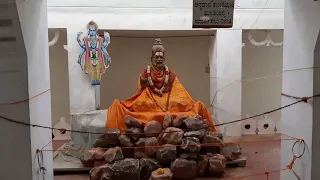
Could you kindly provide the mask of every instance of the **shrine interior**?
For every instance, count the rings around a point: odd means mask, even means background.
[[[166,49],[166,64],[176,72],[180,80],[193,98],[202,101],[211,111],[215,124],[223,123],[225,119],[233,120],[258,114],[281,106],[282,70],[282,46],[276,46],[269,44],[258,46],[250,41],[250,36],[253,36],[256,42],[261,42],[271,35],[274,42],[283,42],[283,30],[259,30],[253,31],[243,30],[242,37],[242,75],[241,89],[234,89],[232,86],[223,90],[234,92],[240,90],[241,98],[241,114],[234,113],[231,108],[215,103],[216,108],[210,107],[210,83],[216,86],[230,84],[236,79],[228,77],[223,78],[211,77],[215,81],[210,81],[210,71],[209,52],[211,47],[210,38],[214,38],[216,31],[152,31],[100,30],[100,34],[106,31],[110,34],[111,42],[107,49],[113,61],[110,68],[102,77],[100,88],[100,111],[93,110],[78,114],[76,118],[70,113],[69,94],[69,88],[68,69],[68,43],[66,30],[60,29],[49,29],[49,40],[54,38],[57,31],[59,31],[60,36],[55,45],[50,47],[50,68],[51,82],[52,110],[52,125],[57,128],[66,127],[75,128],[73,121],[81,122],[86,130],[92,129],[92,124],[88,124],[89,121],[100,121],[100,126],[95,129],[104,129],[106,114],[98,115],[97,112],[105,111],[113,103],[114,99],[128,99],[136,92],[140,72],[146,65],[150,64],[150,47],[155,37],[160,37]],[[243,135],[261,134],[273,134],[280,129],[279,125],[281,113],[277,112],[266,116],[253,118],[241,123],[239,132]],[[54,144],[55,148],[63,148],[67,146],[87,146],[95,140],[90,137],[85,143],[83,137],[73,136],[69,133],[63,135],[58,131],[53,131],[55,135]],[[73,169],[81,168],[79,160],[71,158],[79,156],[74,153],[54,153],[55,169]],[[228,125],[222,128],[218,127],[218,131],[226,136],[233,131]],[[268,147],[265,153],[269,153],[275,148],[279,148],[279,144],[275,144]],[[229,98],[223,93],[218,92],[216,97]],[[255,146],[248,148],[245,152],[251,154]],[[90,81],[89,76],[84,81]],[[280,161],[275,162],[279,167]],[[266,137],[273,139],[278,137]],[[86,92],[81,92],[85,96]]]
[[[144,180],[198,180],[202,179],[215,180],[237,179],[246,180],[318,180],[320,172],[318,168],[320,160],[319,122],[320,68],[320,5],[319,1],[283,0],[165,0],[161,1],[151,0],[92,0],[2,0],[0,4],[0,118],[0,139],[1,151],[0,180]]]

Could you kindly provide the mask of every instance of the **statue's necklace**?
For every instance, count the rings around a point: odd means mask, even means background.
[[[98,48],[98,39],[94,37],[95,38],[89,38],[89,46],[90,48],[94,49]]]
[[[155,86],[152,80],[151,75],[151,67],[149,66],[147,66],[147,74],[148,84],[149,82],[151,89],[152,87],[152,90],[158,94],[160,95],[158,96],[162,96],[163,92],[168,84],[169,80],[169,74],[170,72],[168,67],[166,65],[165,68],[165,77],[163,86],[159,89],[155,87]]]

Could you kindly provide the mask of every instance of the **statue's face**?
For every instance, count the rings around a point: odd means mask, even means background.
[[[152,63],[153,67],[157,69],[161,69],[164,68],[164,60],[165,62],[164,53],[162,52],[156,52],[153,56],[151,62],[152,60]]]
[[[88,31],[90,32],[88,32],[89,36],[96,36],[97,35],[97,31],[95,27],[94,26],[90,26]]]

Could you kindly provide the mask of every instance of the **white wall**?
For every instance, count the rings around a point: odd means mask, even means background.
[[[277,76],[275,75],[282,75],[283,52],[283,48],[281,47],[267,46],[257,47],[248,42],[248,32],[243,32],[243,38],[245,45],[242,49],[242,79],[250,79],[264,77],[268,77],[268,78],[253,80],[244,80],[242,83],[242,117],[246,117],[248,115],[255,115],[281,107],[282,76]],[[256,125],[257,125],[260,133],[273,133],[275,123],[279,123],[281,112],[279,111],[266,116],[268,119],[272,119],[273,121],[268,120],[261,117],[254,118],[254,120],[247,120],[242,123],[242,129],[245,134],[251,134],[255,133]],[[273,30],[271,34],[273,42],[279,42],[283,41],[283,30]],[[252,35],[255,41],[259,42],[265,39],[265,31],[253,31]],[[263,126],[265,123],[269,124],[269,128],[264,130]],[[252,127],[249,129],[245,129],[244,126],[248,124]],[[256,124],[256,120],[260,120],[258,124]]]
[[[318,141],[317,137],[319,136],[317,131],[320,124],[319,125],[320,111],[319,113],[320,101],[318,96],[317,98],[313,99],[313,118],[312,137],[313,135],[312,144],[312,151],[315,152],[319,151],[320,147],[319,141]],[[317,69],[314,69],[313,93],[316,94],[320,94],[320,73],[319,68],[315,68]],[[312,162],[312,167],[311,172],[312,170],[312,178],[315,179],[319,177],[318,169],[317,168],[320,157],[318,153],[313,153]],[[320,32],[318,35],[316,46],[314,52],[314,67],[320,67]]]
[[[210,63],[210,100],[212,103],[214,99],[214,105],[220,108],[213,108],[213,115],[221,121],[221,123],[226,123],[238,119],[241,115],[241,87],[242,83],[234,83],[231,87],[229,84],[241,79],[242,71],[242,30],[219,30],[217,31],[215,39],[211,39],[210,46],[210,51],[209,55]],[[241,122],[237,122],[239,123],[234,123],[223,126],[218,129],[223,130],[226,128],[226,135],[231,136],[241,136]],[[228,110],[227,111],[231,112],[235,115],[231,115],[220,109]],[[217,92],[216,98],[215,96],[215,92]],[[225,88],[225,86],[229,86]]]
[[[66,30],[60,29],[49,29],[49,40],[52,40],[56,31],[59,30],[60,34],[60,38],[55,45],[50,47],[49,50],[50,72],[51,96],[51,100],[52,122],[52,126],[56,125],[59,121],[61,117],[69,118],[69,95],[68,60],[68,52],[64,49],[63,45],[67,45],[67,37]]]
[[[17,9],[15,4],[11,4],[7,5],[1,5],[2,9],[7,9],[8,11],[3,10],[2,12],[5,12],[7,18],[12,18],[13,24],[11,34],[17,38],[17,42],[15,43],[17,52],[15,54],[2,52],[0,54],[0,83],[2,84],[0,87],[0,100],[1,104],[14,102],[24,100],[29,98],[28,89],[28,82],[27,61],[21,29],[18,23],[19,19]],[[31,151],[30,127],[16,124],[0,119],[0,147],[2,147],[0,158],[2,162],[0,166],[0,179],[32,179],[32,156],[34,152]],[[24,122],[30,122],[29,103],[19,103],[21,104],[0,107],[0,114],[3,116]],[[9,45],[5,42],[1,42],[2,46]],[[20,169],[18,174],[16,168]],[[24,151],[20,151],[23,146]]]
[[[47,27],[47,17],[46,0],[30,0],[26,1],[19,1],[16,8],[13,4],[9,10],[14,22],[14,29],[13,31],[17,38],[17,53],[13,56],[1,56],[1,68],[2,72],[0,81],[2,85],[0,89],[2,95],[1,99],[1,103],[12,102],[27,99],[40,93],[50,88],[48,49]],[[1,120],[0,123],[0,145],[2,148],[0,155],[1,162],[0,175],[0,179],[20,179],[37,180],[43,178],[37,173],[38,169],[37,162],[34,162],[36,153],[36,149],[41,148],[51,140],[51,130],[38,128],[11,123]],[[1,114],[10,118],[27,123],[37,124],[45,126],[51,126],[50,93],[46,93],[26,103],[22,103],[18,105],[1,107]],[[45,180],[53,180],[52,161],[52,152],[48,153],[44,153],[44,166],[47,170]],[[51,150],[51,143],[47,146]]]
[[[24,1],[17,4],[24,41],[28,59],[28,81],[29,97],[32,97],[50,88],[49,58],[48,37],[47,8],[46,9],[47,1],[45,0],[30,0],[28,1]],[[30,123],[45,126],[51,127],[51,98],[50,93],[45,93],[30,101],[29,100]],[[51,143],[49,143],[52,138],[52,132],[50,129],[46,129],[33,127],[30,134],[31,142],[31,161],[36,157],[36,150],[48,144],[46,148],[52,149]],[[53,161],[52,152],[44,152],[43,166],[47,169],[45,176],[45,179],[49,180],[53,179]],[[35,167],[33,167],[33,179],[35,180],[40,179],[38,174],[39,168],[37,165],[32,163]]]
[[[140,30],[183,30],[192,29],[192,0],[165,0],[161,1],[155,0],[137,0],[133,1],[127,0],[115,0],[111,1],[99,0],[94,1],[82,0],[48,0],[48,19],[50,28],[81,27],[91,20],[95,20],[103,29],[117,29]],[[235,4],[234,21],[234,29],[283,29],[283,14],[284,0],[236,0]]]
[[[319,63],[319,56],[315,62],[313,53],[317,39],[320,27],[320,1],[315,1],[287,0],[285,10],[284,50],[283,70],[287,70],[317,66]],[[319,163],[319,121],[319,98],[313,99],[313,105],[308,103],[300,103],[289,108],[282,110],[281,127],[283,133],[296,137],[304,139],[308,147],[303,158],[296,161],[294,169],[302,180],[314,180],[319,179],[320,173],[318,169]],[[317,76],[320,69],[284,72],[283,80],[282,92],[290,95],[302,97],[305,96],[310,96],[319,92],[319,76]],[[292,159],[291,149],[293,142],[287,141],[282,141],[281,146],[281,155],[282,167],[285,167]],[[291,171],[285,171],[281,173],[281,179],[286,180],[295,178]],[[282,101],[282,106],[297,101],[283,96]]]

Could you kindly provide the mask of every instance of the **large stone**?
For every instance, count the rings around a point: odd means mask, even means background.
[[[96,161],[87,154],[86,154],[81,157],[80,158],[81,163],[86,167],[94,167],[94,162]]]
[[[140,159],[140,175],[141,179],[148,179],[151,175],[151,173],[157,169],[162,167],[160,163],[156,159],[150,158],[144,158]]]
[[[148,157],[152,157],[155,156],[156,152],[159,147],[158,148],[159,144],[157,138],[153,137],[149,138],[146,138],[145,145],[146,146],[145,149],[146,154]]]
[[[101,157],[100,159],[101,152],[101,149],[95,148],[90,150],[85,153],[84,154],[80,159],[81,162],[84,166],[89,167],[94,167],[94,163],[97,158],[98,160],[101,159],[103,159],[103,153]]]
[[[240,155],[242,154],[241,149],[239,146],[235,145],[225,145],[227,146],[222,146],[221,150],[221,154],[227,159],[225,160],[231,161],[237,159],[239,159]]]
[[[172,125],[173,126],[179,128],[183,125],[183,121],[189,117],[185,116],[177,116],[174,120],[173,118]]]
[[[111,167],[112,172],[112,176],[111,179],[114,180],[124,180],[128,179],[133,180],[138,180],[140,179],[139,160],[137,159],[127,158],[127,159],[116,161]]]
[[[169,163],[173,161],[176,159],[177,155],[177,150],[176,146],[168,144],[164,145],[163,146],[163,147],[157,150],[156,155],[157,160],[162,164],[165,165],[171,164]]]
[[[197,164],[196,162],[192,160],[188,160],[179,158],[180,159],[176,159],[171,165],[171,169],[170,167],[172,174],[173,172],[173,178],[178,179],[192,179],[196,177],[197,171]]]
[[[141,129],[134,127],[128,127],[126,131],[126,135],[135,141],[136,141],[140,138],[143,137],[143,131]]]
[[[200,129],[202,130],[190,131],[184,133],[184,137],[195,137],[199,139],[199,140],[203,140],[203,139],[205,135],[206,131],[205,129]]]
[[[105,150],[101,148],[95,148],[90,150],[94,159],[96,160],[100,160],[104,159],[104,156],[103,156],[105,152]]]
[[[138,141],[135,142],[135,145],[138,146],[145,146],[146,138],[139,138]]]
[[[204,123],[205,122],[196,118],[188,118],[183,121],[187,128],[190,129],[200,130],[201,129],[208,128],[208,125]]]
[[[200,159],[197,163],[197,175],[198,177],[202,177],[204,174],[207,168],[208,164],[208,160],[207,156],[203,155],[199,155],[200,158],[198,159]]]
[[[151,173],[151,178],[150,176],[149,180],[171,180],[173,176],[173,175],[170,169],[168,168],[164,168],[156,170]],[[162,171],[161,173],[158,171]]]
[[[173,120],[173,116],[170,114],[166,114],[163,121],[163,129],[165,129],[171,126]]]
[[[160,145],[165,144],[170,144],[179,145],[181,144],[184,133],[181,129],[173,127],[170,127],[165,130],[158,136],[158,140]]]
[[[107,164],[104,164],[104,165],[91,169],[90,174],[90,180],[111,180],[112,171],[111,170],[111,165]]]
[[[144,157],[147,157],[145,150],[146,149],[141,147],[139,148],[135,148],[134,151],[134,158],[136,159],[140,159]]]
[[[143,123],[129,115],[126,115],[128,116],[124,116],[126,117],[124,118],[126,126],[132,127],[136,127],[142,129],[144,127]]]
[[[226,167],[226,159],[223,155],[217,154],[213,155],[209,156],[211,157],[207,157],[209,158],[208,165],[208,170],[211,176],[221,176],[223,174]]]
[[[198,138],[192,137],[185,137],[187,138],[183,138],[181,148],[184,152],[189,153],[196,153],[200,152],[201,148],[200,142]]]
[[[95,141],[93,145],[96,149],[97,147],[104,148],[115,147],[117,144],[118,138],[120,135],[120,130],[118,129],[110,129],[108,130],[107,130],[106,134],[105,134],[101,136],[97,139]]]
[[[123,134],[119,136],[119,143],[123,146],[128,147],[132,147],[133,145],[133,144],[128,136],[127,136]]]
[[[223,134],[222,133],[214,132],[209,132],[207,133],[212,133],[216,136],[222,140],[223,140]]]
[[[156,137],[161,133],[162,129],[162,125],[157,121],[151,121],[147,123],[146,124],[144,128],[144,132],[147,137]]]
[[[112,163],[118,160],[122,160],[124,157],[124,156],[121,149],[118,147],[114,148],[111,148],[107,150],[104,154],[104,158],[106,162],[111,164]]]
[[[206,132],[202,144],[206,147],[204,148],[207,153],[211,153],[216,154],[220,153],[221,149],[221,147],[223,144],[223,140],[219,137],[219,133],[210,132]]]

